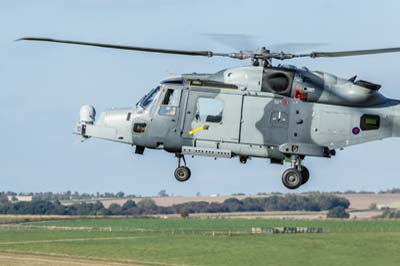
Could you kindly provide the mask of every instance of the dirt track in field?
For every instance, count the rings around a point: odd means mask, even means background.
[[[64,266],[88,266],[111,265],[115,266],[136,265],[145,265],[143,264],[123,263],[115,262],[99,261],[86,259],[68,258],[63,258],[54,256],[42,255],[19,254],[5,253],[0,253],[0,261],[1,265],[6,266],[47,266],[51,265]]]
[[[63,239],[43,240],[22,241],[8,242],[1,242],[0,245],[6,245],[25,244],[33,244],[52,243],[56,243],[75,242],[94,241],[121,240],[141,239],[144,238],[152,238],[152,236],[142,236],[140,237],[107,237],[87,238]]]
[[[75,257],[40,254],[29,254],[6,252],[0,252],[0,265],[3,266],[55,266],[53,265],[62,266],[173,266],[173,264],[168,264],[153,262],[127,261],[115,261],[95,259],[83,258],[75,258]]]

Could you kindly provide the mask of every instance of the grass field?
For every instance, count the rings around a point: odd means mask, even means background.
[[[138,219],[132,218],[118,219],[80,219],[31,222],[10,226],[0,226],[0,265],[176,265],[324,265],[364,265],[400,265],[400,221],[337,221],[271,220],[205,219]],[[260,227],[299,226],[322,227],[327,232],[320,234],[293,234],[271,235],[266,234],[254,235],[248,233],[253,226]],[[214,237],[212,231],[217,233]]]

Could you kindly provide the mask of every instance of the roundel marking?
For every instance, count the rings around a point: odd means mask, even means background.
[[[352,132],[354,135],[358,135],[360,132],[361,131],[360,128],[356,127],[355,126],[352,130]]]

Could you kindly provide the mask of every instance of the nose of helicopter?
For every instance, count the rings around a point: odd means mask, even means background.
[[[95,108],[90,105],[83,105],[80,110],[80,119],[77,126],[76,133],[83,136],[85,138],[94,137],[132,144],[132,136],[131,132],[132,116],[133,111],[132,108],[125,108],[113,109],[101,112],[98,118],[99,119],[95,119],[96,113]]]

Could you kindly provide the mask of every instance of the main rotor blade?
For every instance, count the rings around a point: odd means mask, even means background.
[[[31,41],[39,41],[48,42],[61,43],[78,45],[91,46],[99,47],[104,48],[116,49],[136,51],[149,52],[155,53],[174,54],[182,55],[197,56],[204,56],[208,57],[217,56],[223,56],[230,57],[230,54],[220,53],[214,53],[211,51],[198,51],[182,50],[164,49],[156,48],[140,47],[134,46],[118,45],[98,43],[86,42],[66,40],[48,38],[34,37],[24,37],[17,40],[18,41],[24,40]]]
[[[343,51],[333,52],[313,52],[309,54],[297,55],[295,56],[298,57],[306,57],[308,56],[313,58],[324,57],[345,57],[350,56],[369,55],[376,54],[391,53],[400,52],[400,47],[395,47],[393,48],[374,49],[364,50]]]

